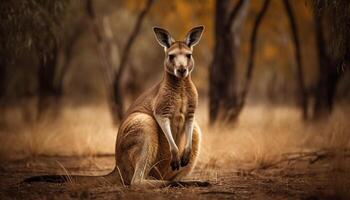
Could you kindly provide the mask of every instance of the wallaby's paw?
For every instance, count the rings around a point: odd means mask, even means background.
[[[177,148],[171,151],[171,162],[170,164],[173,171],[181,169],[180,168],[180,157],[178,152],[179,152]]]
[[[185,149],[185,150],[182,156],[181,161],[181,167],[185,167],[189,162],[190,159],[191,149]]]
[[[181,169],[180,168],[180,161],[178,160],[172,160],[170,164],[173,171]]]

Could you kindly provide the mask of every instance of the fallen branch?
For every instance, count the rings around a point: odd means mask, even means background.
[[[272,168],[281,164],[299,161],[309,161],[309,164],[313,164],[321,160],[328,159],[332,159],[336,157],[337,156],[343,157],[345,158],[350,157],[350,149],[323,149],[323,150],[308,152],[299,152],[287,153],[283,154],[281,159],[275,162],[257,167],[246,171],[246,173],[251,173],[251,172],[263,169],[267,169]]]

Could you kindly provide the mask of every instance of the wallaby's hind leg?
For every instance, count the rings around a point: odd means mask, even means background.
[[[207,186],[208,183],[196,181],[171,181],[174,180],[178,180],[189,173],[195,164],[195,160],[198,154],[199,146],[200,134],[198,126],[195,126],[193,134],[193,145],[190,162],[187,166],[177,171],[172,171],[174,178],[164,177],[166,180],[158,180],[150,179],[149,174],[151,168],[156,162],[159,149],[159,136],[158,134],[159,128],[154,119],[148,115],[139,113],[135,113],[130,116],[121,127],[118,136],[116,152],[116,161],[118,169],[126,185],[138,186],[150,188],[156,188],[170,186]],[[171,170],[170,165],[167,165],[167,169]],[[167,148],[166,151],[170,151]]]
[[[138,113],[134,113],[128,117],[120,128],[118,135],[116,150],[116,165],[121,174],[122,179],[126,185],[136,185],[148,187],[159,187],[167,185],[167,181],[149,180],[148,179],[150,167],[154,164],[158,150],[158,126],[154,118],[146,114]]]
[[[151,148],[151,144],[146,141],[141,149],[138,154],[139,155],[134,155],[136,161],[134,169],[134,173],[131,180],[130,185],[135,186],[139,186],[149,188],[153,187],[157,188],[167,186],[168,182],[167,181],[157,180],[150,180],[148,176],[150,168],[152,163],[150,163],[149,155],[151,154],[150,150],[152,147]]]

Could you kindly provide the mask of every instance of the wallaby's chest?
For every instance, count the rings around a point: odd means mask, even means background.
[[[191,99],[190,92],[186,91],[183,91],[178,93],[174,96],[173,107],[173,112],[171,118],[171,126],[173,134],[177,135],[184,131],[185,123],[189,115],[189,112],[195,112],[190,110],[190,108],[193,108],[193,100]]]
[[[191,97],[189,94],[190,92],[184,89],[185,90],[181,90],[176,93],[172,94],[172,96],[173,96],[171,105],[173,108],[172,107],[173,112],[173,116],[186,116],[189,110],[188,108],[192,106],[190,105],[192,102]]]
[[[185,125],[186,121],[190,116],[194,117],[193,116],[197,102],[197,93],[193,84],[189,83],[183,85],[179,87],[169,86],[161,87],[159,91],[158,95],[154,104],[154,111],[155,113],[164,117],[170,119],[170,123],[172,131],[173,136],[183,132]]]
[[[184,121],[187,113],[188,103],[188,98],[186,96],[182,96],[180,94],[174,102],[173,107],[174,105],[173,111],[174,109],[173,115],[172,117],[175,123],[181,122]]]

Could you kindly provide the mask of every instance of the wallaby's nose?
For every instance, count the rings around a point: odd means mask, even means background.
[[[186,69],[185,68],[181,68],[177,70],[179,73],[183,75],[186,71]]]

